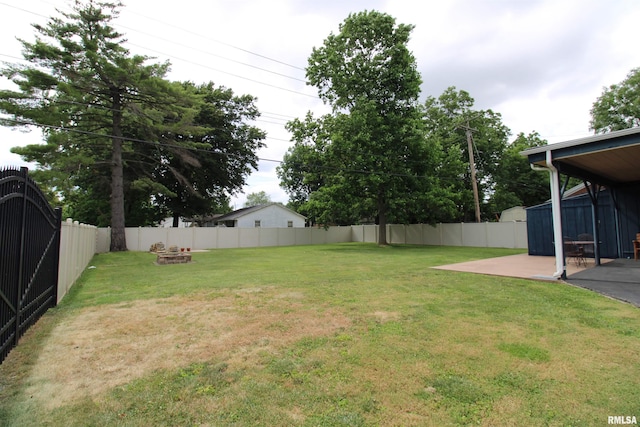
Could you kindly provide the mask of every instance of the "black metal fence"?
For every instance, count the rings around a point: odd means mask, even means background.
[[[5,359],[11,349],[17,344],[20,337],[51,307],[56,306],[57,296],[58,272],[60,243],[61,209],[52,209],[41,191],[29,176],[27,167],[19,170],[11,169],[0,170],[0,363]]]

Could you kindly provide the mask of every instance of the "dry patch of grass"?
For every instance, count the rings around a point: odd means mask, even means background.
[[[175,297],[158,300],[145,300],[122,304],[85,308],[59,323],[51,332],[43,347],[25,392],[38,405],[48,409],[66,405],[80,398],[93,398],[110,389],[142,377],[158,369],[172,369],[214,359],[225,360],[232,369],[240,369],[246,365],[255,366],[261,354],[272,352],[301,338],[327,335],[348,327],[350,323],[347,318],[331,310],[308,310],[295,302],[302,294],[278,293],[274,288],[219,292],[215,294],[195,294],[188,297]]]

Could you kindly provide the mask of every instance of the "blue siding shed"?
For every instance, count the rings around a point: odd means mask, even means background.
[[[616,189],[615,198],[609,188],[601,191],[598,200],[598,207],[600,242],[600,256],[606,258],[628,257],[633,255],[632,242],[633,236],[640,231],[640,195],[637,188]],[[529,255],[554,256],[552,209],[551,202],[528,208],[527,213],[527,228]],[[577,196],[562,200],[562,213],[563,235],[575,239],[582,233],[593,234],[592,205],[588,194]],[[614,199],[618,202],[619,213],[617,222],[615,216]],[[618,241],[617,235],[629,237]],[[620,227],[620,233],[616,233],[616,227]]]

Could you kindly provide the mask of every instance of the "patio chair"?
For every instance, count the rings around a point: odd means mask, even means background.
[[[583,249],[574,243],[574,240],[568,237],[564,237],[564,253],[566,258],[569,259],[573,258],[573,260],[578,268],[582,264],[586,265],[586,261],[584,255]]]
[[[636,234],[636,238],[634,241],[633,239],[634,256],[634,260],[638,261],[637,260],[639,259],[640,249],[640,233],[638,233]]]
[[[585,258],[595,258],[595,242],[592,244],[581,244],[583,252]],[[584,234],[579,234],[577,240],[580,241],[586,241],[593,242],[594,240],[593,235],[588,233],[582,233]]]

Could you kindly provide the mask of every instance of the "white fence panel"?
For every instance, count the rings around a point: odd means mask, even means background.
[[[60,241],[60,253],[58,273],[58,288],[57,303],[62,299],[80,276],[87,266],[96,252],[97,240],[97,228],[93,226],[78,223],[68,219],[62,222]]]
[[[105,253],[110,251],[110,227],[104,228],[98,228],[97,233],[97,238],[96,253]]]
[[[311,229],[307,228],[295,228],[295,245],[311,245],[312,243],[311,233]]]
[[[193,248],[193,228],[165,228],[168,230],[167,237],[166,241],[164,241],[165,245],[168,242],[170,246],[176,245],[179,248]],[[149,250],[149,246],[143,247],[139,250]]]
[[[406,226],[402,225],[397,225],[393,224],[387,226],[387,241],[391,244],[402,244],[406,243]]]
[[[517,236],[517,222],[503,222],[499,223],[487,223],[487,247],[510,248],[518,247]]]
[[[239,247],[245,248],[252,247],[257,247],[261,246],[260,241],[260,228],[236,228],[237,232],[239,236]]]
[[[442,237],[441,241],[441,245],[448,246],[464,246],[464,243],[462,239],[462,230],[463,224],[459,223],[460,224],[440,224]]]
[[[225,249],[223,248],[236,248],[240,247],[240,237],[239,228],[228,228],[220,227],[218,232],[218,236],[217,245],[215,248]]]
[[[405,232],[405,239],[406,239],[405,243],[409,244],[418,245],[423,244],[424,240],[424,234],[423,230],[429,226],[422,224],[417,224],[413,225],[407,225]]]
[[[373,243],[377,243],[378,239],[378,226],[376,225],[364,225],[363,228],[364,242]]]
[[[356,242],[361,243],[365,241],[364,238],[364,226],[360,225],[355,225],[357,226],[351,226],[351,242]]]
[[[442,224],[437,224],[436,226],[426,225],[423,228],[423,238],[422,242],[426,245],[431,245],[438,246],[443,245],[442,232]]]
[[[193,240],[192,249],[207,249],[214,248],[218,247],[218,233],[221,228],[215,227],[200,227],[196,228],[193,228]]]
[[[291,246],[295,245],[296,239],[296,230],[299,228],[278,228],[278,240],[279,246]]]
[[[351,227],[343,227],[337,226],[339,227],[331,227],[326,230],[327,236],[327,243],[343,243],[352,242],[351,237],[352,236]]]
[[[259,243],[261,247],[268,247],[279,246],[279,237],[278,228],[259,228]]]
[[[521,221],[515,223],[515,237],[514,241],[515,243],[514,248],[528,248],[527,223]]]
[[[153,244],[161,242],[166,245],[171,244],[168,231],[171,228],[152,228],[144,227],[146,228],[128,229],[136,234],[135,240],[130,238],[131,234],[126,234],[128,248],[133,249],[134,242],[138,251],[148,251]]]
[[[461,233],[462,233],[460,238],[463,246],[478,247],[487,247],[487,232],[486,223],[461,223]]]

